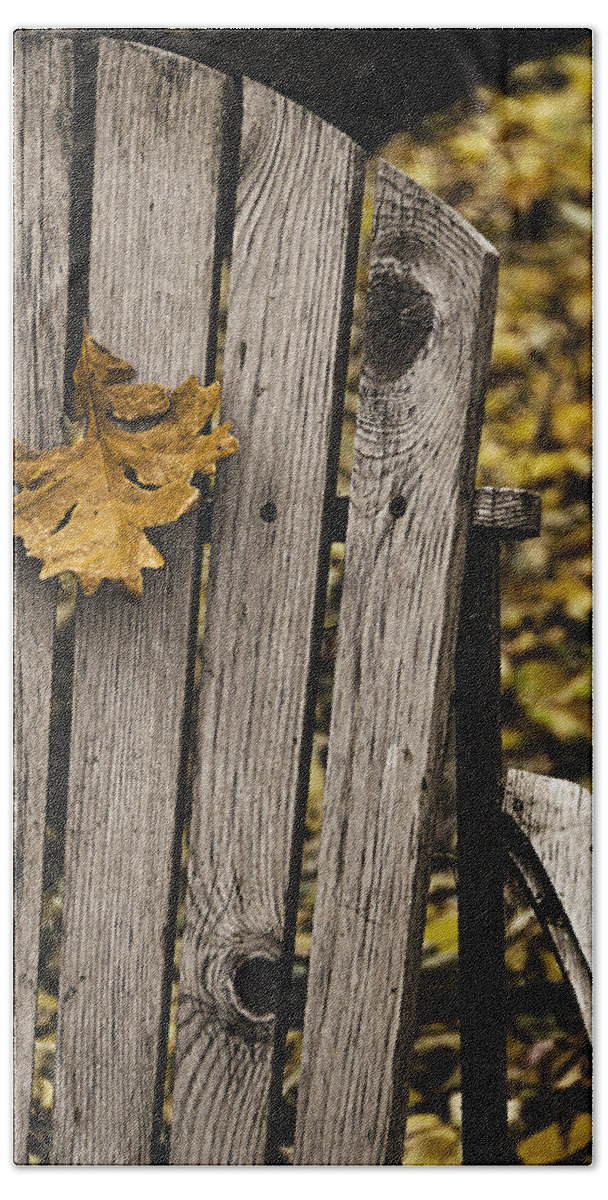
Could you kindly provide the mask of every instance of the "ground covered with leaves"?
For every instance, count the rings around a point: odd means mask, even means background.
[[[504,763],[590,785],[590,625],[591,597],[590,512],[591,257],[590,253],[591,63],[587,45],[579,50],[515,69],[504,92],[479,91],[474,104],[427,120],[418,132],[399,135],[383,148],[381,155],[453,205],[501,251],[501,266],[493,357],[477,483],[532,488],[542,492],[542,537],[505,551],[503,566]],[[589,1047],[568,985],[522,893],[510,881],[505,894],[506,930],[509,1126],[517,1159],[524,1164],[589,1162],[591,1136]],[[428,905],[404,1164],[449,1165],[461,1162],[459,1041],[457,999],[457,915],[453,820],[453,774],[448,763]],[[332,547],[294,963],[294,988],[304,994],[312,926],[344,547]],[[33,1106],[32,1161],[47,1160],[52,1103],[61,911],[60,855],[50,855],[44,905]],[[340,467],[339,491],[348,493],[364,323],[364,303],[372,208],[372,169],[366,196]],[[285,1113],[284,1156],[289,1162],[300,1066],[301,1028],[288,1033],[284,1081]],[[179,912],[165,1104],[166,1137],[169,1133],[183,903]],[[59,838],[51,810],[48,838]]]

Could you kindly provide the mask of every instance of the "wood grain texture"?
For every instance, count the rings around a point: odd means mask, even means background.
[[[447,726],[450,684],[467,528],[472,510],[475,467],[491,341],[497,267],[496,251],[454,212],[394,168],[381,161],[377,180],[364,361],[357,425],[312,948],[295,1147],[296,1163],[375,1164],[401,1160],[408,1091],[406,1066],[413,1035],[437,780]]]
[[[507,831],[508,846],[513,858],[530,890],[533,902],[553,941],[559,961],[574,990],[589,1038],[592,1028],[591,970],[592,966],[592,801],[589,791],[572,783],[522,771],[509,770],[506,781],[504,808],[528,843],[528,847]]]
[[[140,1163],[149,1161],[156,1076],[162,1035],[160,1022],[174,831],[193,594],[197,603],[195,524],[191,517],[153,537],[167,562],[164,571],[146,573],[142,602],[131,602],[108,585],[79,605],[76,616],[74,683],[54,1120],[53,1161],[57,1163]],[[102,40],[99,54],[90,279],[90,325],[95,337],[136,366],[140,379],[156,379],[173,387],[192,372],[205,379],[217,261],[218,199],[227,80],[203,66],[153,49]]]
[[[475,490],[473,517],[474,526],[479,529],[485,529],[503,540],[523,540],[538,536],[540,532],[541,512],[541,497],[539,493],[523,489],[482,487]]]
[[[173,1104],[172,1160],[177,1163],[259,1163],[264,1161],[276,1004],[276,983],[280,970],[295,811],[305,804],[306,778],[301,772],[313,717],[308,682],[313,638],[324,593],[322,518],[326,499],[334,493],[363,179],[362,154],[344,135],[269,90],[246,80],[225,360],[223,407],[233,416],[242,447],[218,478],[214,499],[212,548],[201,683],[197,778],[195,782],[186,920],[181,968],[176,1077]]]
[[[60,441],[67,309],[69,197],[69,179],[72,150],[71,110],[73,87],[72,45],[68,38],[38,30],[15,33],[14,64],[14,436],[32,449],[42,450]],[[26,559],[22,542],[16,545],[14,584],[14,1040],[14,1161],[27,1162],[27,1137],[32,1082],[47,781],[52,662],[57,584],[37,580],[40,564]]]

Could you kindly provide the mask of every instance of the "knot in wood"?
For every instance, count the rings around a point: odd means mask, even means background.
[[[277,508],[273,501],[268,501],[260,508],[260,516],[263,521],[270,524],[276,520],[277,514]]]
[[[407,510],[407,500],[400,494],[396,494],[391,500],[389,504],[389,511],[394,520],[399,519]]]
[[[273,935],[247,934],[227,945],[216,946],[204,965],[204,977],[201,981],[205,998],[205,1006],[211,1010],[213,1016],[225,1029],[247,1041],[269,1041],[273,1038],[279,988],[279,961],[281,954],[281,945]]]
[[[415,276],[411,268],[390,257],[383,257],[377,261],[372,271],[368,292],[365,338],[365,375],[375,386],[385,386],[401,378],[412,366],[429,340],[433,329],[435,308],[432,296]]]

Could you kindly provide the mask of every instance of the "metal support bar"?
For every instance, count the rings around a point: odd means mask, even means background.
[[[504,859],[500,833],[502,788],[500,641],[500,542],[539,536],[541,505],[539,494],[517,489],[477,488],[465,565],[455,669],[456,770],[459,939],[459,981],[463,1160],[466,1165],[503,1164],[516,1162],[508,1138],[506,1072],[504,925]]]
[[[458,905],[463,1163],[468,1164],[504,1164],[514,1161],[508,1142],[504,1010],[505,967],[504,954],[503,864],[499,828],[501,788],[500,687],[500,544],[497,537],[474,528],[469,536],[456,655],[455,703],[456,739]]]

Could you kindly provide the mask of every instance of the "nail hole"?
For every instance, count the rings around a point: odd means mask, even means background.
[[[276,1011],[278,992],[278,963],[262,956],[255,956],[244,961],[236,970],[233,981],[234,991],[242,1007],[257,1017],[271,1015]]]
[[[267,523],[271,523],[275,521],[277,514],[277,509],[275,503],[271,501],[265,503],[260,510],[260,515],[263,521]]]
[[[407,506],[404,497],[400,495],[396,495],[391,500],[389,506],[389,512],[395,520],[404,515]]]

